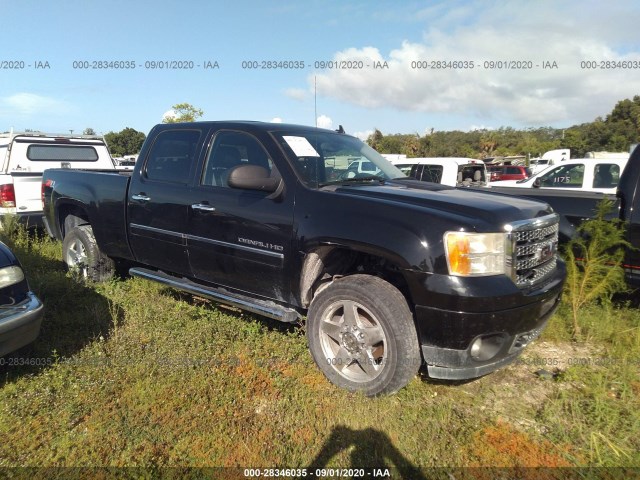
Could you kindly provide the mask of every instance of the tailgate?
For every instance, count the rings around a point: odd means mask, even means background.
[[[13,180],[16,202],[16,213],[38,212],[42,210],[41,190],[42,174],[31,172],[11,172],[10,174]]]

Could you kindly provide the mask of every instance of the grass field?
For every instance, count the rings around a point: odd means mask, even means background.
[[[505,467],[640,466],[640,314],[635,306],[593,307],[582,314],[582,341],[571,341],[569,311],[562,308],[541,338],[529,348],[519,362],[479,380],[460,384],[437,383],[419,376],[394,396],[372,399],[342,391],[329,384],[314,365],[307,349],[303,326],[292,327],[236,311],[138,279],[115,280],[104,284],[80,285],[68,277],[61,262],[60,244],[47,239],[31,240],[23,233],[5,235],[3,239],[22,260],[32,287],[47,307],[41,335],[30,351],[2,359],[0,377],[0,466],[164,466],[309,467],[393,467],[405,478],[419,478],[418,467],[500,466]]]

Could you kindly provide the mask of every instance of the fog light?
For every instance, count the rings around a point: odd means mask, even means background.
[[[494,334],[478,337],[471,343],[470,354],[473,359],[479,361],[485,361],[489,360],[497,355],[503,346],[505,338],[502,334]]]

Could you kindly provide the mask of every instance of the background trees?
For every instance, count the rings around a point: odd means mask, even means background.
[[[180,103],[171,107],[172,113],[174,113],[170,115],[166,114],[163,118],[163,123],[169,123],[192,122],[203,116],[204,112],[200,109],[195,107],[188,103]]]
[[[115,132],[110,132],[104,135],[104,137],[112,156],[117,157],[121,157],[125,155],[138,154],[147,135],[134,129],[128,127],[117,133]]]
[[[423,136],[417,134],[391,134],[385,135],[377,129],[367,138],[367,143],[381,153],[400,153],[412,157],[434,157],[457,156],[475,158],[502,156],[524,155],[533,158],[541,156],[545,151],[561,148],[570,148],[572,157],[577,158],[583,157],[588,151],[628,151],[631,144],[640,142],[640,96],[618,102],[610,114],[604,118],[598,117],[592,122],[561,129],[545,127],[516,130],[511,127],[504,127],[494,130],[476,130],[468,132],[457,131],[439,132],[429,131]]]

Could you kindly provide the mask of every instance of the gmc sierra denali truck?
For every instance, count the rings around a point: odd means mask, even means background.
[[[411,180],[363,142],[344,133],[301,126],[252,122],[198,122],[154,126],[145,142],[133,172],[97,172],[62,169],[46,170],[43,179],[44,220],[51,235],[63,241],[63,258],[71,270],[94,280],[105,279],[117,265],[130,267],[128,273],[286,322],[296,322],[306,315],[306,332],[312,357],[328,379],[336,385],[371,396],[397,391],[415,376],[423,362],[430,377],[442,379],[466,379],[482,376],[513,361],[527,344],[537,337],[558,305],[566,272],[564,264],[557,256],[558,216],[544,203]],[[375,175],[363,172],[346,179],[327,178],[327,170],[343,163],[341,159],[371,161],[380,170]]]

